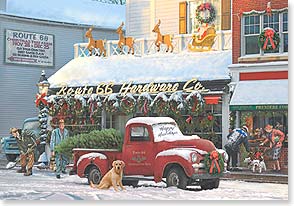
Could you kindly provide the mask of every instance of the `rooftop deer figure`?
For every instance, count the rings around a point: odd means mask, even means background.
[[[153,30],[152,31],[152,32],[157,33],[157,38],[155,42],[155,46],[156,45],[158,49],[158,53],[160,50],[160,45],[162,44],[166,44],[167,46],[167,48],[166,52],[168,52],[170,47],[171,47],[171,52],[173,52],[174,46],[172,44],[172,35],[168,34],[164,35],[161,34],[160,31],[159,27],[161,22],[160,19],[159,19],[158,23],[155,25]]]
[[[122,46],[125,45],[129,47],[129,48],[128,55],[132,49],[132,53],[134,56],[134,38],[132,37],[124,37],[123,33],[122,28],[124,24],[124,22],[122,22],[120,26],[117,28],[116,32],[118,33],[119,37],[118,47],[120,48],[121,54],[122,52]]]
[[[96,48],[99,49],[100,53],[99,57],[102,53],[104,57],[105,55],[106,57],[106,51],[104,47],[105,41],[106,40],[100,40],[102,39],[96,40],[94,40],[92,35],[92,31],[93,27],[90,27],[87,31],[85,35],[86,39],[87,37],[89,41],[87,47],[88,51],[89,50],[91,57],[92,55],[92,50]]]

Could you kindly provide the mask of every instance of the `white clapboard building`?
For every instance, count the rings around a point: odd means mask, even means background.
[[[32,0],[21,1],[15,0],[0,0],[0,94],[1,98],[0,105],[0,137],[8,135],[10,127],[21,127],[24,119],[35,116],[39,113],[34,102],[37,91],[36,85],[43,69],[49,77],[74,57],[74,52],[73,45],[78,42],[86,42],[85,33],[90,26],[93,26],[93,37],[96,39],[118,39],[118,35],[115,32],[121,21],[125,21],[125,5],[104,4],[98,1],[86,0],[78,1],[64,0],[60,1],[54,0],[48,0],[44,1]]]

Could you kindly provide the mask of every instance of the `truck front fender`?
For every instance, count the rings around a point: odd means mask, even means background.
[[[104,154],[95,152],[91,152],[93,153],[88,153],[81,156],[77,162],[77,175],[80,177],[86,177],[88,174],[90,168],[93,167],[97,167],[101,173],[102,176],[105,175],[108,170],[108,159]]]
[[[192,167],[192,163],[184,157],[180,155],[176,154],[164,155],[160,155],[160,152],[159,155],[156,156],[154,167],[154,178],[155,182],[159,182],[163,180],[162,179],[166,174],[169,169],[174,166],[177,167],[181,167],[187,176],[187,177],[191,177],[194,171]]]

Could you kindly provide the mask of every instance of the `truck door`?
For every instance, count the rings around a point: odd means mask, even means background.
[[[144,125],[132,125],[129,130],[126,131],[126,135],[128,135],[126,139],[127,140],[125,144],[124,157],[126,164],[125,171],[124,169],[126,175],[153,175],[153,163],[154,159],[153,146],[153,137],[151,137],[152,131],[148,131],[148,128]]]

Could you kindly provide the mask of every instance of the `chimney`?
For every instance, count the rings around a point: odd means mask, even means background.
[[[0,11],[1,11],[4,12],[2,11],[6,12],[7,2],[7,0],[0,0]]]

